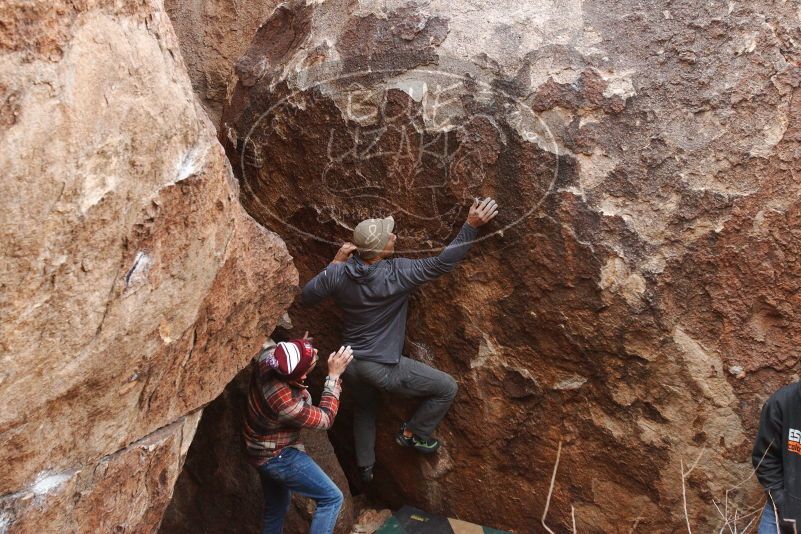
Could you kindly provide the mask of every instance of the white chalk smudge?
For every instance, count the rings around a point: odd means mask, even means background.
[[[140,250],[136,255],[132,266],[126,274],[124,279],[125,285],[125,290],[142,283],[146,280],[147,272],[152,262],[152,258],[146,253]]]
[[[176,180],[172,183],[176,183],[186,179],[196,174],[202,167],[205,157],[206,149],[196,145],[189,150],[180,160],[176,168]]]
[[[37,496],[47,494],[55,489],[74,476],[75,472],[74,470],[67,471],[53,474],[49,473],[42,473],[38,476],[36,482],[31,487],[31,492]]]

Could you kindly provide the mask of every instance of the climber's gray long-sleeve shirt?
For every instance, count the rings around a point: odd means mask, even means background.
[[[325,269],[305,285],[302,292],[302,303],[308,305],[315,304],[331,295],[344,312],[343,343],[352,347],[356,359],[395,364],[400,360],[405,338],[406,319],[410,292],[424,283],[433,280],[450,271],[464,258],[479,230],[465,223],[455,239],[437,256],[420,259],[396,258],[382,260],[371,265],[364,263],[354,254],[346,263],[328,265]]]

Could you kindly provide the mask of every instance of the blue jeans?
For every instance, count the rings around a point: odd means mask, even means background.
[[[775,513],[769,497],[768,501],[762,513],[762,517],[760,521],[757,534],[777,534],[777,526]]]
[[[265,505],[263,519],[262,534],[281,534],[285,517],[290,505],[291,491],[315,500],[317,505],[310,527],[310,534],[332,534],[343,500],[343,495],[341,491],[312,459],[305,453],[293,448],[286,448],[278,456],[274,457],[258,468],[264,493]]]

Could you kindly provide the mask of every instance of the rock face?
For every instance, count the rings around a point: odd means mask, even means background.
[[[181,50],[194,88],[211,120],[218,126],[222,107],[232,78],[234,64],[247,49],[260,24],[271,14],[278,2],[274,0],[268,1],[219,0],[202,2],[182,0],[166,0],[164,4],[181,45]]]
[[[159,523],[163,512],[170,501],[173,485],[181,469],[181,465],[194,434],[201,411],[196,412],[162,428],[125,448],[104,457],[88,468],[75,469],[41,478],[30,488],[3,498],[3,527],[8,528],[8,532],[36,534],[46,532],[152,532]]]
[[[0,281],[0,462],[0,532],[151,532],[157,528],[200,415],[198,409],[218,395],[258,348],[293,298],[297,276],[283,241],[254,222],[238,205],[238,189],[223,152],[192,93],[172,28],[159,2],[40,2],[6,2],[0,9],[0,164],[4,168]]]
[[[761,403],[775,388],[799,378],[799,300],[800,156],[799,16],[793,3],[601,2],[386,2],[363,0],[282,5],[263,26],[236,67],[239,81],[223,113],[222,138],[241,184],[244,204],[255,218],[285,236],[304,282],[323,268],[360,218],[394,214],[402,254],[435,254],[456,231],[473,196],[496,196],[503,210],[456,272],[416,293],[409,314],[409,351],[453,374],[461,385],[456,404],[439,430],[446,451],[431,461],[397,450],[390,437],[411,407],[396,402],[382,414],[375,492],[393,504],[402,501],[479,523],[525,531],[539,528],[559,441],[564,443],[547,522],[567,529],[573,511],[580,532],[610,532],[641,528],[662,532],[686,527],[711,531],[761,505],[759,490],[751,475],[749,454]],[[290,313],[299,333],[308,328],[325,347],[338,344],[338,315],[330,304],[311,311],[294,308]],[[335,441],[342,458],[348,458],[348,424],[339,424]],[[714,506],[728,497],[728,518]]]
[[[246,462],[241,445],[241,435],[250,378],[250,369],[246,368],[227,386],[222,395],[205,409],[195,438],[189,450],[184,468],[176,483],[174,495],[161,526],[161,533],[168,534],[211,532],[219,534],[259,533],[261,529],[262,493],[258,473]],[[345,498],[335,530],[336,534],[348,534],[353,523],[353,505],[347,480],[337,460],[326,433],[317,431],[304,432],[301,438],[307,452],[341,489]],[[284,533],[307,533],[313,509],[312,501],[293,494],[293,504],[285,520]]]

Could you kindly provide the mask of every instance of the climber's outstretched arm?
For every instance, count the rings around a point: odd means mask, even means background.
[[[424,283],[435,279],[444,274],[453,270],[466,255],[478,233],[478,228],[492,220],[498,213],[498,205],[493,199],[488,197],[482,201],[476,199],[470,209],[467,220],[454,240],[437,256],[420,259],[396,258],[396,262],[399,281],[405,288],[410,290]]]

